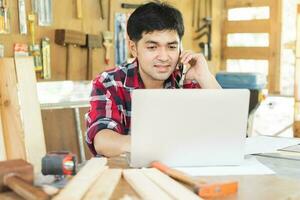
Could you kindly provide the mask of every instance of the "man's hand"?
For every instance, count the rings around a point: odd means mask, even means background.
[[[220,86],[214,77],[211,73],[208,68],[208,65],[206,61],[204,56],[200,53],[194,53],[194,52],[190,50],[186,50],[181,53],[180,58],[180,62],[187,67],[188,67],[187,71],[185,75],[185,81],[191,80],[195,80],[199,83],[202,88],[212,88],[210,89],[217,88],[221,88]]]

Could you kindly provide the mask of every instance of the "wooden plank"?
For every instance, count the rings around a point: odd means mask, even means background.
[[[268,33],[270,29],[270,20],[257,20],[239,21],[228,21],[226,20],[224,24],[224,32],[225,34],[230,33]]]
[[[297,15],[296,42],[296,64],[295,68],[294,93],[295,102],[294,111],[294,126],[293,124],[294,130],[294,137],[300,137],[300,29],[300,5],[298,5],[297,8]]]
[[[132,187],[141,197],[143,199],[162,199],[167,200],[172,199],[168,194],[164,192],[161,188],[154,183],[139,169],[126,169],[128,170],[123,170],[123,175],[125,179]]]
[[[26,154],[25,150],[24,137],[20,113],[20,109],[18,96],[16,75],[15,71],[15,67],[13,58],[2,58],[0,61],[0,83],[1,103],[0,101],[1,109],[1,113],[4,137],[6,148],[6,153],[7,159],[15,159],[20,158],[26,160]]]
[[[269,57],[269,48],[267,47],[226,47],[224,50],[223,54],[223,58],[226,59],[268,59]]]
[[[85,165],[78,173],[75,177],[73,177],[67,185],[62,189],[58,195],[53,198],[53,200],[67,200],[65,199],[79,200],[83,197],[91,186],[107,167],[108,166],[104,166],[108,163],[106,158],[91,158]]]
[[[6,160],[6,151],[4,139],[2,122],[1,115],[1,104],[0,105],[0,161]],[[0,99],[1,97],[1,92],[0,94]],[[1,99],[0,101],[1,102]]]
[[[169,194],[169,195],[175,199],[182,200],[188,199],[191,200],[196,200],[203,199],[201,198],[191,191],[171,178],[160,171],[154,168],[144,168],[146,169],[142,169],[142,172],[150,179],[155,183],[161,188]]]
[[[38,100],[37,92],[36,79],[36,74],[35,74],[33,57],[15,57],[15,62],[19,92],[20,108],[23,124],[26,153],[27,153],[27,161],[31,163],[34,167],[35,172],[41,172],[41,161],[42,157],[46,155],[46,148],[44,136],[42,120],[41,115],[40,104]]]
[[[83,199],[84,200],[108,200],[110,199],[113,192],[117,185],[120,180],[122,174],[122,170],[120,169],[106,169],[95,182],[93,185],[86,194]]]
[[[270,35],[269,40],[270,46],[269,44],[270,49],[269,66],[268,83],[268,87],[269,93],[280,93],[280,66],[281,50],[280,52],[281,46],[281,10],[282,6],[281,5],[281,1],[275,0],[270,0]]]
[[[225,3],[226,8],[230,8],[245,7],[257,7],[266,6],[270,5],[270,0],[226,0]]]

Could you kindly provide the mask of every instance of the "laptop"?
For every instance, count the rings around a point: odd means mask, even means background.
[[[159,161],[172,167],[222,166],[231,165],[240,165],[244,158],[244,151],[247,123],[250,92],[245,89],[158,89],[139,89],[133,91],[132,96],[131,142],[130,167],[147,167],[153,161]]]

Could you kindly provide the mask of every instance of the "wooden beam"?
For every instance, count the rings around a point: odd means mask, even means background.
[[[296,61],[294,81],[294,97],[295,101],[294,112],[294,137],[300,137],[300,29],[300,3],[297,7],[297,14],[296,39]]]
[[[0,101],[1,109],[1,113],[3,129],[3,133],[6,149],[6,153],[7,159],[16,159],[18,158],[26,160],[26,154],[24,142],[24,136],[23,132],[21,119],[20,114],[20,109],[18,95],[16,75],[15,71],[15,67],[13,58],[2,58],[0,61],[0,83],[1,103]]]
[[[5,147],[4,136],[2,123],[1,114],[1,103],[0,105],[0,161],[3,161],[7,159],[6,156],[6,149]],[[0,99],[1,97],[1,91],[0,93]],[[0,101],[1,102],[1,99]]]
[[[202,199],[190,190],[189,190],[185,187],[174,180],[157,169],[153,168],[147,169],[142,169],[142,172],[151,180],[161,188],[169,194],[172,198],[180,200],[186,200],[184,199],[195,200],[200,200]]]
[[[224,59],[268,59],[269,57],[269,48],[267,47],[225,47],[223,55]]]
[[[269,60],[269,70],[268,83],[268,87],[269,93],[280,93],[280,66],[281,50],[280,52],[281,46],[281,11],[282,5],[281,0],[269,0],[270,2],[270,35],[269,40],[270,46],[269,44],[270,49]]]
[[[120,179],[122,174],[122,170],[120,169],[106,169],[95,182],[92,186],[88,191],[84,197],[83,200],[109,200]]]
[[[62,189],[58,195],[53,198],[53,200],[64,200],[68,199],[77,200],[81,200],[88,190],[96,180],[102,173],[102,172],[109,167],[105,166],[107,163],[107,159],[105,158],[91,158],[78,173],[77,175],[73,177],[67,185]]]
[[[35,174],[41,171],[41,161],[42,157],[46,155],[46,148],[43,129],[41,114],[40,105],[37,94],[36,78],[36,74],[35,74],[33,57],[15,57],[15,63],[17,75],[18,87],[19,91],[20,109],[23,123],[24,135],[25,147],[27,155],[27,161],[31,163],[34,167]]]
[[[132,187],[141,197],[143,199],[159,199],[170,200],[174,198],[172,198],[158,186],[154,183],[139,169],[125,169],[127,170],[123,170],[123,175],[125,179]]]
[[[269,33],[270,27],[270,20],[257,20],[239,21],[228,21],[226,20],[224,24],[224,34],[231,33]]]
[[[248,7],[254,7],[269,6],[270,4],[270,0],[228,0],[224,1],[226,2],[225,4],[226,8],[231,8]]]

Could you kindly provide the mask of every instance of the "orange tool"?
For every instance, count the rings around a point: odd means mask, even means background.
[[[177,180],[192,186],[195,188],[195,193],[197,193],[200,197],[205,198],[210,198],[221,197],[229,195],[236,193],[238,189],[238,185],[237,181],[222,183],[208,184],[203,181],[198,182],[189,176],[182,172],[174,169],[172,169],[158,161],[155,161],[150,164],[150,166],[155,168],[161,171],[171,177]]]

